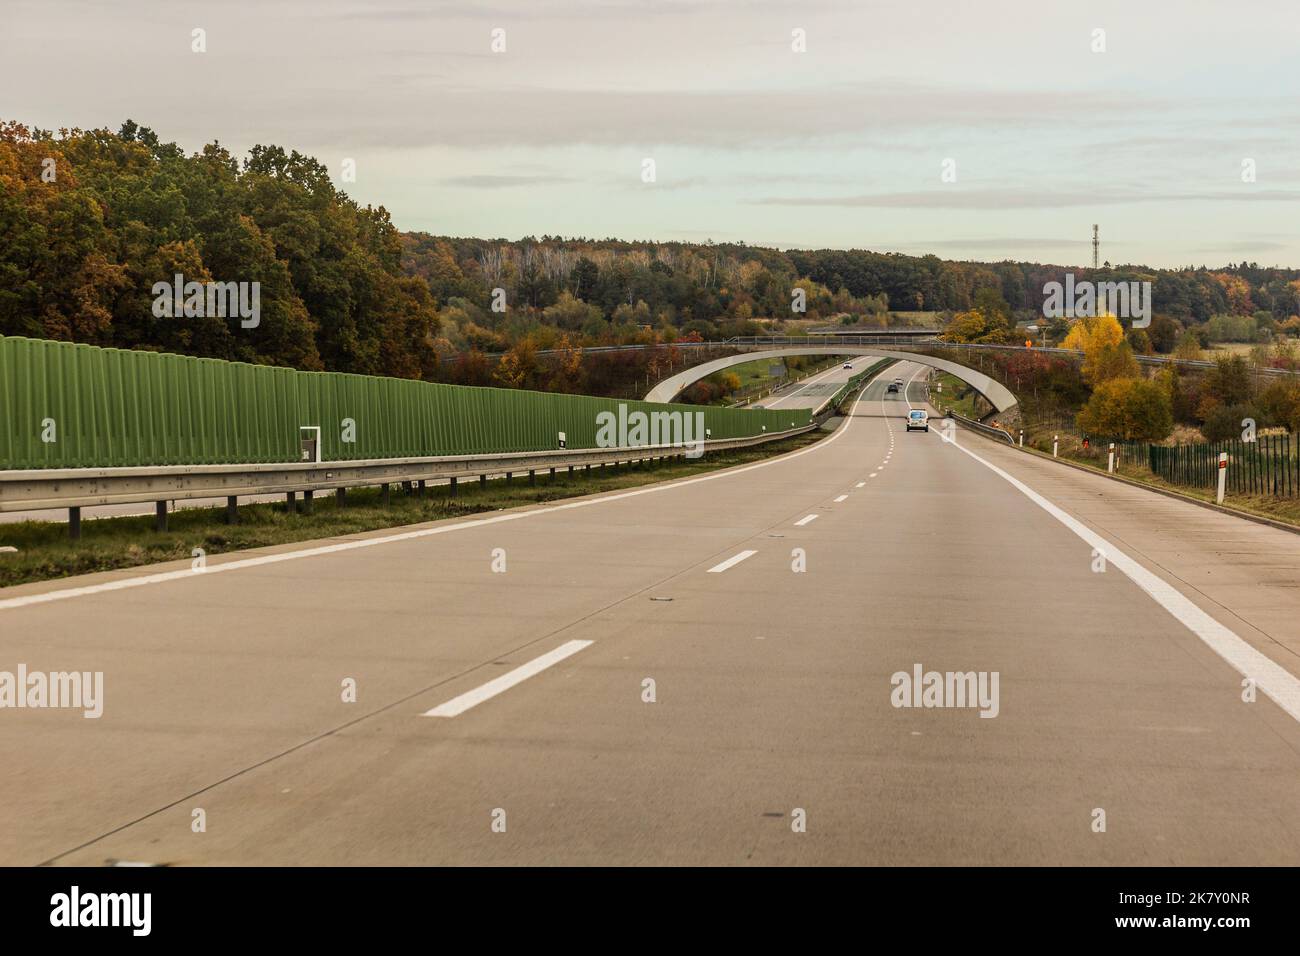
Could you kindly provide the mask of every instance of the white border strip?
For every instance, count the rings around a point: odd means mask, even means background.
[[[427,717],[455,717],[476,706],[504,692],[514,686],[586,648],[595,642],[588,640],[572,640],[474,689],[456,697],[423,713]]]
[[[719,573],[723,572],[747,559],[758,552],[755,550],[745,550],[709,569],[707,573]]]
[[[1253,647],[1230,629],[1213,618],[1172,586],[1012,475],[961,445],[945,441],[1000,476],[1103,555],[1110,565],[1118,569],[1243,676],[1254,680],[1256,686],[1300,723],[1300,679]]]
[[[807,448],[754,464],[691,478],[655,484],[633,490],[531,509],[400,533],[218,563],[209,563],[203,572],[196,572],[188,568],[131,577],[84,586],[60,589],[0,600],[0,611],[189,578],[199,573],[205,576],[294,560],[433,536],[462,530],[556,513],[651,494],[742,474],[790,461],[825,448],[847,432],[854,420],[851,414],[832,435]],[[886,368],[872,378],[872,382],[892,369]]]

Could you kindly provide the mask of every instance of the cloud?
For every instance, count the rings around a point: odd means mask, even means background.
[[[901,247],[926,249],[943,248],[968,249],[996,249],[1029,247],[1044,248],[1072,248],[1090,245],[1090,238],[1085,236],[1072,238],[1004,238],[994,237],[959,239],[936,239],[893,244]],[[1108,241],[1108,246],[1123,245],[1122,242]]]
[[[749,201],[755,205],[804,207],[889,208],[968,210],[1036,209],[1166,202],[1300,202],[1300,190],[1260,190],[1248,188],[1239,190],[1174,193],[1094,190],[1086,191],[993,188],[967,189],[951,186],[934,190],[823,197],[766,197]]]
[[[478,174],[443,178],[439,182],[443,185],[461,188],[480,189],[497,189],[577,182],[574,178],[549,175],[510,175]]]
[[[1126,95],[1052,91],[979,91],[898,83],[835,85],[804,89],[629,90],[485,86],[433,83],[418,89],[394,89],[378,100],[370,89],[296,89],[268,97],[263,90],[259,114],[246,115],[245,123],[267,127],[257,135],[331,142],[342,132],[338,117],[347,117],[348,142],[393,148],[444,146],[472,149],[569,146],[637,147],[686,146],[726,149],[783,148],[826,150],[834,145],[886,146],[901,136],[943,130],[942,142],[951,143],[954,134],[977,133],[999,138],[1008,127],[1028,138],[1031,130],[1071,132],[1094,117],[1116,126],[1168,108],[1173,104]]]

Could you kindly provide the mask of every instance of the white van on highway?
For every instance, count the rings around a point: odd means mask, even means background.
[[[921,409],[912,409],[908,414],[906,422],[906,430],[910,432],[912,430],[919,429],[928,432],[928,413]]]

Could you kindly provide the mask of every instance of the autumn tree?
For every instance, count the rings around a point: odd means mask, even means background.
[[[1077,425],[1086,434],[1129,441],[1159,441],[1168,436],[1174,427],[1169,393],[1157,383],[1138,378],[1115,378],[1103,382],[1097,386],[1088,402],[1077,417]]]

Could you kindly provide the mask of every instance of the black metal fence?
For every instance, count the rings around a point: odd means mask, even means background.
[[[1213,443],[1169,446],[1126,444],[1120,460],[1135,463],[1142,461],[1156,475],[1173,484],[1209,489],[1217,488],[1218,461],[1221,453],[1227,453],[1226,492],[1230,494],[1293,497],[1300,493],[1300,460],[1297,456],[1300,442],[1293,444],[1291,434],[1258,436],[1253,443],[1235,440]]]

